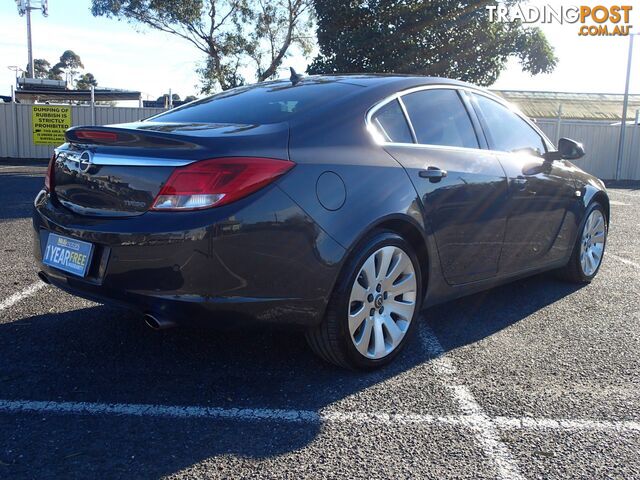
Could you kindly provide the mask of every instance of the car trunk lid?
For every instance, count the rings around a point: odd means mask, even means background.
[[[62,205],[80,215],[105,216],[124,216],[139,215],[149,210],[156,196],[175,168],[206,159],[243,156],[288,159],[288,126],[284,124],[250,125],[225,124],[139,122],[105,127],[75,127],[65,132],[67,142],[55,151],[51,188],[54,196]]]

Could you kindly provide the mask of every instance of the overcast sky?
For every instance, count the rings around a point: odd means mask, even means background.
[[[90,12],[90,0],[49,0],[50,17],[44,18],[35,11],[32,18],[34,58],[46,58],[53,65],[64,50],[71,49],[81,56],[86,71],[94,74],[100,86],[142,91],[149,98],[156,98],[170,89],[183,97],[198,93],[196,68],[202,58],[198,50],[186,41],[164,34],[110,19],[93,17]],[[559,58],[558,66],[552,74],[533,76],[522,72],[517,60],[513,60],[494,86],[501,89],[623,93],[628,46],[628,37],[579,37],[577,33],[578,25],[560,25],[541,25]],[[27,60],[26,33],[26,19],[19,16],[13,0],[0,0],[0,94],[8,94],[15,75],[7,67],[11,65],[26,66]],[[307,61],[297,54],[285,61],[285,68],[291,65],[299,71],[306,70]],[[640,68],[640,41],[636,41],[633,69],[636,73]],[[631,93],[640,93],[640,75],[632,74]],[[636,5],[630,22],[640,28],[640,5]],[[586,4],[613,4],[611,0],[580,2]],[[553,5],[574,5],[575,2],[553,0]]]

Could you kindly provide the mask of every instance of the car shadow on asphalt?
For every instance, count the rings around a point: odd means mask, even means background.
[[[44,313],[0,324],[0,399],[113,403],[212,406],[226,408],[263,408],[319,411],[351,396],[368,390],[428,364],[432,358],[414,334],[403,354],[392,365],[373,373],[348,372],[322,363],[311,354],[301,333],[267,328],[224,331],[181,329],[157,332],[147,329],[137,314],[105,306],[93,306],[61,313]],[[10,415],[0,414],[0,430],[7,433],[0,438],[0,476],[31,476],[37,471],[40,478],[64,476],[101,476],[156,477],[180,471],[206,459],[221,456],[258,458],[266,460],[304,448],[323,434],[320,423],[300,423],[121,416],[44,415],[38,414]],[[426,310],[422,319],[433,329],[447,352],[482,340],[578,290],[577,286],[559,282],[549,275],[542,275]]]
[[[445,351],[453,350],[482,340],[516,323],[530,315],[578,291],[587,284],[575,284],[559,280],[552,272],[531,277],[431,308],[425,311],[427,321],[442,345]]]
[[[42,175],[38,173],[29,174],[23,173],[0,173],[0,206],[0,221],[30,217],[34,198],[43,186],[44,179]]]

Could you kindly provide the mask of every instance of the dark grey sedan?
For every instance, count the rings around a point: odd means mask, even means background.
[[[35,255],[42,264],[41,279],[74,294],[103,302],[116,302],[140,311],[154,329],[181,324],[242,325],[245,321],[280,323],[304,329],[311,348],[323,358],[346,368],[373,368],[392,361],[415,328],[420,309],[543,271],[556,269],[573,282],[591,282],[603,259],[609,216],[609,202],[603,183],[568,161],[584,155],[581,144],[562,138],[556,148],[533,123],[492,93],[461,82],[425,77],[355,75],[296,78],[237,88],[132,124],[71,128],[51,161],[45,186],[34,202]]]

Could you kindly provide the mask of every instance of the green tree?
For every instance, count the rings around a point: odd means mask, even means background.
[[[169,96],[168,94],[164,94],[156,99],[156,102],[160,102],[167,106],[169,105]],[[178,102],[182,99],[181,98],[178,93],[174,93],[171,95],[172,101],[173,103]]]
[[[184,101],[186,102],[190,102],[198,99],[197,98],[197,97],[193,95],[188,95],[190,96],[185,97]]]
[[[496,5],[498,1],[456,0],[416,0],[409,2],[401,0],[315,0],[320,52],[309,68],[309,73],[386,72],[432,75],[459,79],[483,85],[493,84],[505,66],[509,57],[518,57],[524,71],[534,74],[552,71],[557,61],[552,48],[539,28],[523,28],[521,23],[490,23],[486,5]],[[516,5],[519,0],[506,0],[507,5]]]
[[[178,93],[174,93],[171,95],[173,103],[174,102],[182,100]],[[157,102],[162,102],[168,100],[168,94],[164,94],[156,99]]]
[[[313,23],[312,18],[313,6],[311,1],[301,0],[260,0],[253,3],[254,23],[253,27],[246,32],[249,36],[249,47],[247,51],[255,66],[258,80],[263,80],[273,77],[287,55],[292,44],[300,48],[304,55],[309,55],[314,45],[315,37],[311,34]]]
[[[80,90],[90,90],[91,86],[97,87],[98,83],[93,74],[88,72],[81,75],[76,82],[76,88]]]
[[[84,68],[79,55],[70,50],[66,50],[61,56],[58,63],[53,66],[50,73],[57,77],[61,77],[64,72],[67,82],[73,84],[76,75],[78,74],[79,70]]]
[[[51,68],[48,73],[47,78],[55,80],[63,80],[62,76],[63,74],[64,73],[59,64],[57,64],[52,67]]]
[[[48,78],[51,65],[47,60],[43,59],[34,59],[34,78],[38,78],[43,79]]]
[[[311,0],[184,0],[180,1],[164,0],[92,0],[92,15],[123,19],[169,33],[189,42],[205,55],[204,63],[198,70],[202,83],[202,92],[208,92],[219,88],[224,90],[243,84],[245,80],[239,71],[244,67],[254,66],[256,79],[261,81],[273,77],[278,68],[293,46],[301,47],[303,51],[310,51],[309,32],[311,24]]]

